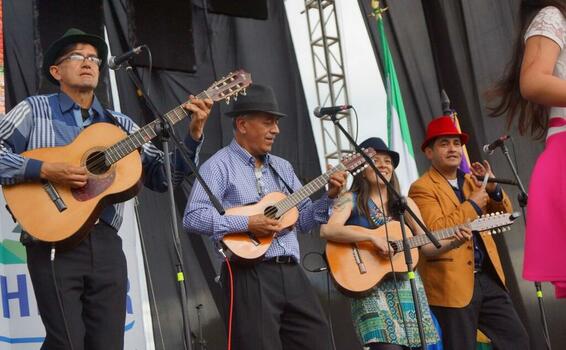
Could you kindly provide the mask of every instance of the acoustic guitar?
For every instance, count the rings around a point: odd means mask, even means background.
[[[23,152],[22,156],[47,162],[59,162],[64,161],[73,165],[86,167],[88,175],[87,183],[83,188],[74,189],[50,182],[29,182],[2,186],[4,196],[10,211],[24,230],[34,237],[42,241],[56,243],[62,247],[72,246],[84,238],[99,216],[103,208],[111,204],[127,200],[135,196],[141,187],[142,166],[140,153],[135,151],[158,135],[159,121],[155,120],[128,136],[121,128],[109,123],[96,123],[86,128],[69,144],[61,147],[39,148]],[[241,69],[222,78],[197,96],[199,99],[209,98],[215,101],[225,100],[229,102],[232,97],[236,98],[239,93],[245,94],[245,90],[251,83],[251,75]],[[181,105],[165,114],[165,118],[173,125],[189,115]]]
[[[251,216],[263,213],[266,217],[277,219],[282,227],[281,231],[290,228],[295,224],[299,217],[299,212],[296,206],[302,201],[326,185],[333,173],[341,171],[347,171],[355,175],[367,166],[363,157],[358,154],[353,154],[344,158],[339,164],[313,180],[294,193],[289,195],[279,192],[272,192],[266,195],[258,202],[254,204],[226,209],[225,215]],[[225,235],[222,240],[223,245],[230,251],[231,257],[238,260],[251,262],[259,260],[263,257],[269,248],[274,238],[277,234],[262,236],[257,236],[250,232],[243,232],[241,233],[233,233]],[[363,151],[371,158],[376,152],[370,148]]]
[[[404,254],[398,254],[404,251],[400,222],[392,221],[387,224],[389,243],[391,250],[391,259],[379,255],[374,245],[369,241],[363,241],[355,243],[341,243],[328,241],[326,245],[326,257],[329,269],[338,290],[347,295],[365,295],[387,275],[393,272],[407,272],[407,267],[405,263]],[[496,213],[485,215],[469,223],[431,232],[439,240],[452,237],[462,227],[467,227],[474,231],[478,231],[484,234],[495,234],[510,230],[510,225],[521,215],[518,213]],[[409,237],[408,242],[414,264],[417,264],[419,256],[417,247],[431,243],[427,236],[423,234]],[[373,236],[386,238],[385,224],[371,231]],[[409,228],[405,226],[407,234],[411,232]]]

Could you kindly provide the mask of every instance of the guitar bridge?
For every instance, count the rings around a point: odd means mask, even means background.
[[[259,246],[261,244],[260,242],[253,233],[249,232],[247,233],[250,240],[254,245],[255,246]]]
[[[354,258],[359,270],[360,274],[364,274],[367,273],[367,270],[359,252],[359,250],[356,244],[353,244],[352,251]]]
[[[47,181],[43,183],[43,187],[44,189],[47,193],[51,200],[55,205],[58,211],[62,212],[67,209],[67,207],[63,200],[60,196],[56,189],[51,183]]]

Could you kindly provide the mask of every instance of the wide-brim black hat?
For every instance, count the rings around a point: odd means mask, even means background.
[[[45,52],[43,59],[42,71],[46,78],[55,85],[59,85],[59,82],[50,74],[50,68],[60,56],[62,50],[68,46],[75,43],[85,43],[93,45],[97,50],[97,55],[102,61],[100,68],[101,70],[106,63],[106,60],[108,52],[108,48],[104,39],[96,35],[86,33],[81,30],[74,28],[70,28],[57,40],[51,44]]]
[[[226,116],[233,117],[255,112],[264,112],[279,117],[284,117],[288,116],[280,111],[275,95],[271,87],[258,84],[254,84],[247,89],[246,95],[239,96],[237,100],[234,103],[231,110],[225,113]]]
[[[399,155],[397,152],[390,150],[382,139],[377,137],[372,137],[363,141],[359,146],[366,149],[370,147],[374,149],[377,153],[386,153],[391,157],[394,168],[398,166],[400,159]]]

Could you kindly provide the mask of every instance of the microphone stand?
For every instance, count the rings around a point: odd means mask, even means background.
[[[420,340],[422,349],[426,348],[426,342],[422,320],[422,314],[416,287],[412,256],[411,255],[405,228],[405,223],[404,214],[406,211],[423,230],[430,241],[434,244],[436,248],[441,248],[441,244],[438,241],[429,231],[424,224],[408,206],[405,197],[398,193],[390,183],[385,178],[377,168],[372,160],[361,148],[352,137],[341,125],[336,117],[336,113],[327,114],[334,123],[354,147],[355,151],[363,157],[367,163],[374,171],[379,179],[385,184],[389,191],[396,197],[388,200],[395,200],[395,207],[398,215],[401,227],[404,256],[407,267],[407,274],[409,278],[417,322]],[[409,344],[409,339],[407,339]]]
[[[200,176],[196,166],[190,157],[186,146],[179,140],[170,124],[158,110],[151,100],[144,91],[141,81],[131,65],[127,63],[126,71],[136,88],[137,94],[141,97],[156,119],[160,120],[160,130],[156,130],[156,134],[161,134],[161,138],[164,156],[164,164],[168,188],[169,202],[171,211],[173,244],[176,254],[176,279],[180,290],[181,308],[183,322],[185,346],[185,350],[192,350],[192,340],[191,335],[187,301],[187,296],[184,271],[182,247],[180,239],[173,188],[171,170],[171,163],[169,155],[169,139],[173,140],[179,152],[205,190],[216,209],[223,216],[224,211],[217,198],[213,195],[205,182]]]
[[[528,200],[528,195],[522,182],[520,178],[516,168],[510,156],[508,148],[505,143],[501,143],[501,148],[510,167],[516,180],[516,184],[519,189],[518,200],[520,206],[525,227],[527,223],[526,218],[526,208]],[[551,350],[550,338],[546,315],[544,305],[543,294],[541,285],[541,281],[535,281],[534,284],[536,290],[536,294],[540,313],[544,336],[546,344],[548,350]]]

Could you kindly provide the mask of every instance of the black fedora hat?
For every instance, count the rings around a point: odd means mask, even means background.
[[[62,50],[68,46],[75,43],[85,43],[93,45],[97,50],[98,57],[102,60],[100,68],[102,69],[106,62],[108,52],[108,48],[105,41],[100,37],[96,35],[86,33],[81,30],[74,28],[70,28],[57,40],[51,44],[45,52],[43,59],[43,63],[42,70],[45,77],[51,82],[56,85],[60,83],[50,74],[50,68],[60,56]]]
[[[280,112],[275,95],[271,87],[258,84],[254,84],[247,89],[246,95],[239,96],[237,100],[235,101],[231,110],[224,114],[230,117],[236,117],[236,116],[254,112],[263,112],[271,114],[278,117],[286,117],[287,115],[281,112]]]
[[[380,153],[384,153],[388,154],[391,158],[395,169],[398,166],[400,158],[398,153],[389,149],[385,143],[381,138],[376,137],[372,137],[363,141],[360,145],[360,147],[365,148],[373,148],[376,152]]]

